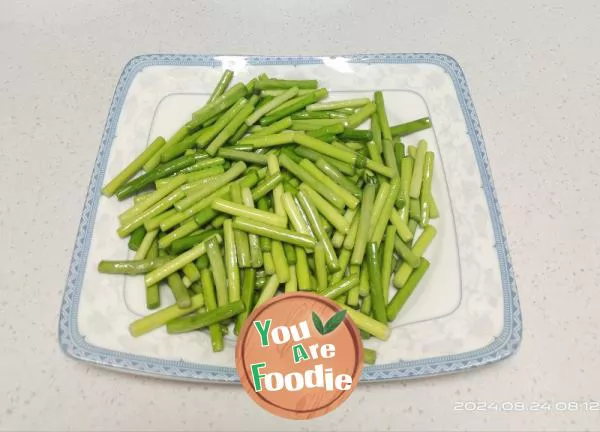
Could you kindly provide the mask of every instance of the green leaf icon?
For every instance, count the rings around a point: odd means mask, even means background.
[[[326,323],[324,327],[324,333],[321,334],[327,334],[335,330],[343,321],[345,317],[347,310],[343,309],[334,314]]]
[[[313,311],[312,314],[312,320],[315,327],[320,334],[322,335],[326,334],[324,332],[324,327],[322,322],[319,316]]]

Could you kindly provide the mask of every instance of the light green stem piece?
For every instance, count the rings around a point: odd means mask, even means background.
[[[112,180],[101,190],[103,194],[108,197],[112,196],[116,191],[121,186],[133,177],[136,173],[140,171],[145,164],[159,152],[165,146],[166,142],[164,138],[159,136],[133,161],[128,165]]]
[[[134,256],[134,260],[141,260],[145,258],[153,242],[157,236],[159,230],[153,230],[146,233],[139,247]]]
[[[244,121],[249,126],[251,126],[258,121],[261,117],[270,112],[281,105],[285,102],[291,99],[297,95],[299,89],[296,87],[292,87],[287,90],[256,110]]]
[[[191,298],[191,305],[186,308],[181,308],[176,304],[172,305],[141,318],[131,323],[129,327],[130,334],[134,337],[138,337],[163,326],[170,321],[177,318],[188,314],[204,306],[204,298],[202,294],[198,294]]]
[[[144,281],[146,286],[152,285],[162,280],[171,274],[179,270],[188,263],[193,261],[206,253],[206,241],[201,243],[200,243],[162,266],[145,275]],[[216,240],[220,243],[222,240],[221,235],[215,234]]]
[[[410,197],[414,199],[418,199],[420,195],[421,185],[422,185],[423,171],[426,153],[427,153],[427,143],[424,139],[418,142],[417,151],[413,168],[413,173],[410,186]]]
[[[273,297],[277,291],[280,282],[276,274],[273,274],[269,279],[267,283],[263,289],[255,305],[256,308],[261,305]]]
[[[362,107],[372,101],[368,98],[357,98],[353,99],[342,100],[329,102],[324,102],[308,105],[306,108],[307,111],[323,111],[336,110],[344,108],[355,108]]]
[[[362,330],[370,334],[379,339],[384,341],[388,339],[390,334],[390,329],[387,325],[380,322],[362,313],[355,310],[349,306],[345,305],[341,306],[346,310],[348,315],[360,330]]]

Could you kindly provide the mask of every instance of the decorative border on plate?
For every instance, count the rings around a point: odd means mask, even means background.
[[[215,56],[162,54],[136,56],[127,63],[121,75],[113,96],[100,147],[95,163],[86,198],[75,243],[59,318],[59,344],[67,356],[124,372],[174,379],[229,383],[240,383],[235,368],[211,366],[180,361],[170,361],[109,350],[89,344],[79,332],[77,321],[79,300],[101,187],[119,116],[128,90],[136,74],[148,66],[167,65],[218,67],[222,62]],[[342,56],[352,63],[385,63],[394,64],[427,63],[439,66],[452,78],[466,122],[478,165],[493,226],[503,289],[504,311],[504,325],[502,333],[490,344],[480,349],[455,355],[365,367],[360,380],[366,382],[403,379],[451,373],[489,364],[505,359],[516,352],[522,339],[522,319],[514,274],[507,245],[507,241],[480,125],[464,74],[457,61],[448,55],[428,53],[404,53]],[[272,57],[246,56],[249,65],[302,65],[323,63],[323,57]]]

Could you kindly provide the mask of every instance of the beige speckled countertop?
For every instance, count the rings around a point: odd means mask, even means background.
[[[551,403],[600,399],[600,341],[598,337],[600,301],[599,175],[600,149],[598,136],[600,84],[599,4],[590,0],[564,3],[559,1],[365,2],[327,1],[313,7],[306,1],[203,2],[30,0],[5,0],[0,3],[0,157],[0,390],[0,430],[375,430],[576,430],[600,428],[600,411],[546,412],[457,412],[456,401]],[[179,383],[118,374],[73,361],[63,355],[57,342],[57,316],[81,210],[112,94],[123,65],[136,54],[156,52],[258,54],[332,54],[417,51],[452,54],[464,68],[480,118],[512,254],[524,317],[524,339],[519,353],[505,362],[464,374],[413,381],[361,386],[339,410],[309,423],[277,419],[256,407],[239,387]]]

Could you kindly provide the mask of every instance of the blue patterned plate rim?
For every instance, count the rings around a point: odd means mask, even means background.
[[[60,313],[58,338],[62,350],[70,357],[124,372],[165,378],[209,382],[240,383],[235,368],[197,364],[188,362],[167,360],[109,350],[89,344],[80,333],[77,324],[78,305],[101,187],[118,120],[129,88],[136,74],[146,67],[160,65],[217,67],[221,65],[220,56],[204,55],[150,54],[135,57],[128,62],[121,75],[114,93],[87,193],[71,260]],[[448,55],[435,53],[391,53],[387,54],[366,54],[339,56],[351,63],[412,64],[427,63],[439,66],[451,77],[464,115],[481,177],[493,228],[502,284],[504,307],[503,315],[504,325],[501,334],[485,347],[455,355],[436,357],[415,361],[406,361],[365,367],[360,382],[368,382],[414,378],[452,373],[497,362],[512,355],[518,350],[522,337],[522,319],[515,279],[504,228],[480,125],[462,68],[455,59]],[[295,57],[277,56],[243,56],[249,65],[298,65],[321,64],[326,56]]]

